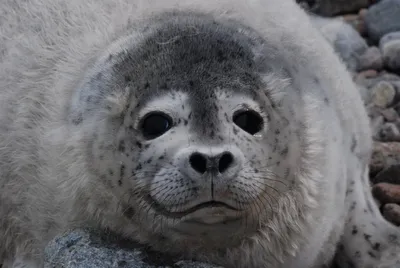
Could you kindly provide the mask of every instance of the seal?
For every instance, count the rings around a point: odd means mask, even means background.
[[[372,145],[368,119],[359,94],[348,73],[330,46],[312,25],[306,13],[290,0],[196,0],[186,1],[172,0],[120,1],[104,0],[28,0],[23,2],[5,1],[1,10],[0,99],[0,259],[4,267],[42,267],[45,244],[57,234],[71,228],[86,227],[112,231],[161,251],[229,267],[328,267],[337,253],[338,264],[353,267],[393,267],[400,259],[397,255],[400,236],[399,230],[383,219],[370,193],[368,169]]]

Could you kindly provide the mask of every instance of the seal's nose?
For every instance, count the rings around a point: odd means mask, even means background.
[[[198,173],[203,174],[207,172],[217,172],[223,174],[234,162],[234,155],[230,152],[226,151],[216,155],[208,155],[203,153],[197,152],[192,153],[189,158],[190,167]]]

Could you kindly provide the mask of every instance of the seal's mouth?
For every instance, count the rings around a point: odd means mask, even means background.
[[[157,212],[165,216],[173,218],[181,218],[197,211],[201,209],[208,208],[224,208],[235,211],[241,211],[236,208],[230,205],[223,202],[215,201],[209,201],[201,203],[190,208],[182,211],[177,211],[173,212],[168,210],[162,205],[156,201],[149,195],[148,195],[146,199],[152,208]]]

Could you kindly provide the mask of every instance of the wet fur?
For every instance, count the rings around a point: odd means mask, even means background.
[[[360,97],[349,75],[329,45],[313,28],[306,14],[291,1],[259,0],[249,1],[229,0],[192,1],[164,0],[160,1],[52,0],[34,0],[18,1],[4,0],[0,12],[0,139],[0,260],[6,267],[41,267],[45,243],[61,231],[77,226],[107,227],[126,236],[160,249],[232,267],[321,267],[330,263],[339,244],[339,262],[353,267],[375,267],[383,262],[397,260],[392,256],[380,261],[380,256],[395,253],[400,233],[396,228],[383,220],[371,196],[368,183],[368,166],[371,149],[369,122]],[[275,134],[270,142],[282,148],[289,143],[289,154],[285,156],[274,155],[274,162],[282,160],[290,172],[286,184],[273,206],[280,212],[261,215],[261,229],[247,237],[239,236],[227,241],[232,245],[224,245],[222,241],[208,242],[176,235],[162,226],[169,226],[167,221],[154,221],[140,210],[141,200],[137,200],[138,219],[131,220],[124,190],[110,190],[118,187],[118,180],[105,180],[103,166],[119,169],[119,164],[112,160],[120,154],[118,140],[126,138],[127,133],[114,131],[125,122],[128,106],[147,96],[137,95],[120,83],[110,92],[107,87],[123,78],[112,72],[112,66],[127,58],[121,51],[136,46],[136,40],[141,40],[144,30],[141,20],[170,7],[183,11],[190,10],[214,16],[217,20],[232,19],[253,29],[266,40],[266,45],[255,42],[254,58],[264,58],[278,65],[271,69],[276,75],[264,75],[266,86],[262,99],[275,117],[273,127],[280,131],[283,127],[291,129],[288,139]],[[268,55],[257,55],[257,48],[267,48]],[[108,86],[95,79],[100,72]],[[143,189],[137,184],[131,196]],[[100,155],[105,152],[106,160],[99,160]],[[235,28],[235,23],[225,22]],[[207,128],[202,131],[208,135]]]

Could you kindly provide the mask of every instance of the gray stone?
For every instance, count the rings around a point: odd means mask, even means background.
[[[371,69],[376,70],[381,70],[383,66],[383,59],[382,54],[379,48],[372,46],[374,47],[369,47],[365,52],[365,53],[359,56],[359,64],[357,69],[359,69],[356,71],[369,70]]]
[[[371,93],[371,102],[376,106],[383,108],[385,108],[392,104],[396,95],[396,91],[394,87],[390,82],[382,81],[381,81],[372,88]]]
[[[398,114],[394,108],[390,108],[388,109],[387,109],[380,111],[380,113],[384,118],[386,122],[395,122],[399,119],[399,115]]]
[[[371,6],[368,10],[365,15],[365,24],[368,35],[373,41],[377,42],[386,34],[391,32],[400,31],[400,0],[382,0],[377,3]]]
[[[382,72],[375,76],[368,76],[358,75],[355,80],[356,83],[370,89],[371,88],[375,86],[380,82],[383,81],[391,83],[394,87],[396,87],[396,83],[400,82],[400,77],[394,74]],[[361,74],[365,72],[360,73]],[[369,70],[372,71],[374,70]],[[397,88],[396,91],[397,93]]]
[[[379,45],[381,51],[383,55],[383,59],[385,66],[392,70],[400,72],[400,31],[396,32],[394,32],[384,35],[381,39]],[[400,21],[400,16],[399,19]]]
[[[85,230],[75,230],[55,238],[50,242],[46,248],[45,255],[45,268],[123,268],[165,268],[169,267],[184,268],[219,268],[216,266],[200,262],[180,260],[176,257],[170,256],[152,251],[144,246],[133,242],[125,240],[113,234],[107,233],[108,234]]]
[[[321,33],[325,38],[333,47],[336,52],[339,56],[344,62],[347,67],[350,71],[358,71],[365,67],[366,63],[365,57],[361,58],[367,53],[368,47],[367,43],[353,27],[342,19],[335,18],[335,19],[328,18],[324,18],[319,16],[311,15],[310,18],[314,25]]]
[[[400,131],[395,123],[384,123],[380,128],[378,136],[378,140],[386,142],[400,141]]]
[[[317,0],[311,1],[303,0],[297,2],[306,2],[312,11],[318,14],[326,16],[331,16],[333,15],[359,11],[357,10],[368,6],[371,0],[350,0],[352,1],[346,0]]]

